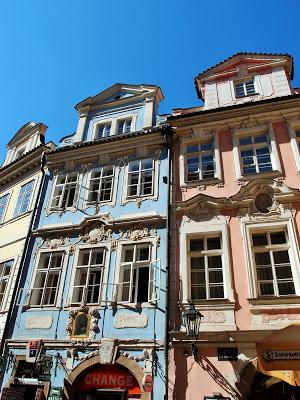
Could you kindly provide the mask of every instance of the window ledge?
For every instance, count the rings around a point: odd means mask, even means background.
[[[189,181],[185,181],[184,184],[181,185],[181,187],[186,188],[198,186],[214,185],[215,184],[223,183],[223,181],[219,178],[211,178],[213,179]]]
[[[156,305],[157,301],[153,301],[153,304],[152,302],[134,303],[127,303],[117,302],[115,306],[112,305],[111,308],[122,309],[137,309],[152,308],[156,308]]]
[[[251,180],[256,179],[261,176],[266,177],[277,177],[282,176],[282,172],[278,170],[272,170],[274,171],[265,172],[261,172],[253,174],[246,175],[242,175],[238,177],[237,181],[247,181]]]
[[[263,310],[278,309],[295,308],[299,309],[300,307],[300,296],[296,296],[291,296],[272,297],[256,298],[249,298],[248,301],[250,304],[250,310]]]
[[[204,311],[209,310],[234,310],[235,308],[235,302],[228,299],[213,299],[209,300],[192,300],[195,305],[197,309],[200,309]],[[188,303],[189,302],[183,302],[182,305],[187,307]]]

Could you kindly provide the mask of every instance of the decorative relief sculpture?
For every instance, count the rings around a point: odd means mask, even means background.
[[[74,323],[78,314],[85,314],[89,319],[89,335],[88,339],[91,340],[95,339],[96,335],[99,331],[99,323],[100,315],[98,311],[87,306],[83,306],[76,308],[72,309],[69,313],[69,317],[67,322],[66,331],[66,335],[70,338],[68,339],[72,339],[72,335],[74,331]],[[80,340],[81,339],[77,339],[77,341]]]
[[[95,244],[104,240],[111,240],[112,236],[112,229],[108,228],[104,228],[106,227],[103,223],[100,228],[95,228],[91,230],[91,231],[82,236],[81,235],[81,240],[88,243]]]

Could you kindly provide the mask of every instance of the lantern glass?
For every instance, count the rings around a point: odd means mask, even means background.
[[[201,319],[203,315],[195,309],[195,307],[193,303],[189,303],[189,308],[185,311],[183,315],[184,323],[186,330],[188,338],[193,341],[196,341],[198,337],[200,331]]]

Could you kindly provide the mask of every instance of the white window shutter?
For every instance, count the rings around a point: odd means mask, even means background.
[[[160,259],[158,259],[151,262],[149,267],[149,301],[153,302],[159,300],[160,291],[161,279],[161,264]]]
[[[266,74],[264,75],[260,75],[259,77],[262,90],[262,95],[265,96],[271,96],[274,92],[271,80],[270,75]],[[258,90],[258,86],[256,81],[256,86]]]

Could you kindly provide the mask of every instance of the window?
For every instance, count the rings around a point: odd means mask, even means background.
[[[31,195],[33,188],[34,182],[33,180],[21,186],[18,199],[17,202],[14,213],[14,217],[22,214],[28,211],[30,203]]]
[[[0,223],[3,222],[7,205],[9,197],[9,194],[7,194],[1,197],[0,198]]]
[[[251,95],[256,94],[255,86],[254,84],[254,80],[253,78],[247,81],[235,84],[235,94],[237,98],[239,98]]]
[[[120,120],[118,123],[118,134],[120,134],[129,133],[131,130],[131,126],[132,120],[131,118],[129,119]]]
[[[58,175],[57,178],[51,204],[51,209],[63,209],[75,206],[76,199],[75,198],[78,177],[77,173],[69,173],[62,175]]]
[[[123,245],[122,249],[120,271],[118,287],[118,302],[126,302],[135,303],[146,302],[152,300],[154,275],[153,263],[151,263],[151,243],[140,243],[142,244]]]
[[[127,198],[134,197],[149,196],[153,195],[154,173],[154,159],[146,159],[144,160],[132,161],[129,163],[128,170],[127,193]]]
[[[224,298],[223,270],[222,265],[222,244],[221,235],[209,236],[198,238],[189,238],[189,250],[188,254],[190,266],[190,297],[194,300],[202,300]]]
[[[266,133],[256,135],[246,136],[241,136],[238,138],[240,158],[241,167],[241,171],[243,175],[254,174],[259,173],[268,172],[273,170],[272,165],[270,148],[268,134]]]
[[[295,290],[289,252],[290,247],[286,230],[281,230],[279,231],[271,231],[255,233],[252,233],[251,237],[252,243],[252,256],[256,271],[257,287],[259,296],[277,296],[295,295]]]
[[[210,140],[199,144],[193,144],[187,145],[185,159],[186,157],[186,181],[196,181],[200,180],[213,179],[215,176],[215,171],[214,148],[214,141]]]
[[[114,175],[114,166],[105,166],[101,168],[93,171],[92,172],[90,178],[88,196],[88,203],[108,202],[112,200],[112,196]]]
[[[98,139],[104,138],[110,136],[111,127],[111,123],[107,123],[103,124],[97,125],[97,139]]]
[[[72,304],[100,304],[100,297],[105,255],[105,248],[94,248],[92,249],[83,249],[79,251],[73,286]]]
[[[10,261],[7,261],[0,263],[0,309],[3,309],[3,305],[4,299],[5,294],[9,279],[13,263],[13,260],[8,260]]]
[[[63,267],[64,253],[62,252],[46,252],[41,254],[39,260],[34,282],[33,287],[31,290],[30,305],[35,306],[52,306],[56,304],[57,296],[62,268]]]

